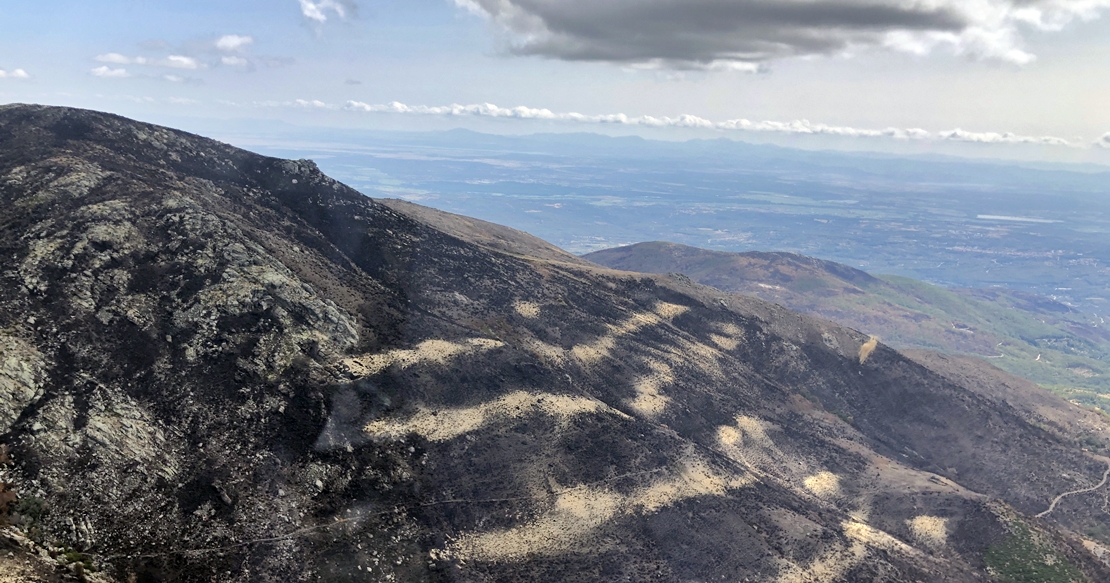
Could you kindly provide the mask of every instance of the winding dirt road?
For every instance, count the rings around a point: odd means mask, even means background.
[[[1043,512],[1036,515],[1039,518],[1046,516],[1053,511],[1058,503],[1064,498],[1068,496],[1095,491],[1105,485],[1110,477],[1110,459],[1106,462],[1108,466],[1107,469],[1104,473],[1101,482],[1095,486],[1089,488],[1067,492],[1059,495],[1052,501],[1048,509]]]

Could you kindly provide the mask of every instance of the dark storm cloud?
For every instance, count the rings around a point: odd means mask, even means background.
[[[514,34],[511,52],[562,59],[705,68],[722,62],[756,64],[783,57],[832,54],[865,47],[879,46],[922,54],[943,43],[959,52],[1023,64],[1033,58],[1019,49],[1018,22],[1049,30],[1073,19],[1094,17],[1110,0],[454,0],[458,4],[492,19]]]

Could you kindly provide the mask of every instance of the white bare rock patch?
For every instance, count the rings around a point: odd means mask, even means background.
[[[277,321],[272,331],[261,334],[252,354],[242,359],[239,365],[268,379],[280,374],[311,343],[321,355],[343,354],[358,344],[358,334],[353,317],[330,300],[321,298],[289,269],[256,243],[244,239],[237,228],[213,215],[202,211],[187,199],[171,198],[163,206],[170,211],[163,219],[166,228],[211,243],[181,256],[199,273],[211,272],[220,264],[226,265],[218,282],[205,288],[192,299],[189,305],[174,314],[174,326],[195,329],[197,333],[185,348],[187,358],[192,360],[218,351],[219,323],[221,319],[249,315],[264,316]],[[214,242],[228,240],[233,243],[220,245]]]
[[[0,434],[7,433],[25,409],[43,396],[43,378],[46,365],[42,356],[35,347],[24,340],[9,336],[0,336]]]
[[[93,396],[84,433],[101,447],[96,449],[97,454],[114,463],[122,463],[130,460],[140,462],[142,467],[150,470],[167,479],[173,478],[179,471],[178,465],[164,431],[153,417],[134,400],[120,393],[101,392]]]

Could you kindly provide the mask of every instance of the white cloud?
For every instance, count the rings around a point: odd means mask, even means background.
[[[1015,135],[1011,133],[978,132],[968,132],[961,129],[957,129],[938,133],[940,140],[982,143],[1010,143],[1052,145],[1073,145],[1067,139],[1048,136],[1040,137]]]
[[[163,75],[163,78],[168,81],[178,83],[186,81],[184,78],[176,75],[166,74],[168,75]]]
[[[216,48],[222,51],[230,52],[238,51],[252,44],[254,40],[252,36],[229,35],[224,35],[217,40],[215,44]]]
[[[488,19],[510,34],[510,53],[577,61],[598,61],[679,69],[721,69],[728,63],[740,63],[739,70],[752,71],[755,65],[787,57],[848,54],[864,49],[883,49],[925,55],[944,48],[955,54],[1025,66],[1036,58],[1023,48],[1025,30],[1059,31],[1072,22],[1093,20],[1110,6],[1110,0],[641,0],[453,0],[457,6]]]
[[[435,106],[411,106],[398,102],[383,104],[371,104],[349,100],[342,108],[355,112],[464,117],[478,117],[552,121],[588,124],[606,124],[666,128],[696,128],[710,130],[778,133],[800,135],[819,135],[860,138],[882,138],[910,141],[942,141],[993,144],[1028,144],[1058,146],[1078,146],[1064,139],[1050,136],[1027,136],[1010,133],[970,132],[960,129],[938,132],[932,132],[918,128],[895,128],[875,129],[828,125],[807,120],[781,121],[753,121],[741,118],[717,122],[689,114],[674,117],[660,116],[629,116],[625,114],[586,115],[574,112],[554,112],[550,110],[525,107],[505,108],[490,104]],[[1110,149],[1110,133],[1101,139]],[[309,102],[299,100],[293,103],[305,108]],[[314,107],[333,107],[314,100]]]
[[[118,53],[107,53],[96,56],[95,60],[99,62],[118,64],[141,64],[146,61],[142,57],[132,58],[126,56]]]
[[[255,102],[254,105],[261,107],[293,107],[307,109],[325,109],[334,110],[340,108],[318,100],[311,100],[298,99],[291,101],[273,101]],[[239,106],[228,102],[228,104]]]
[[[19,79],[27,79],[31,77],[24,69],[18,68],[11,71],[0,69],[0,79],[8,78]]]
[[[1106,133],[1097,141],[1095,143],[1096,146],[1107,149],[1110,149],[1110,133]]]
[[[162,59],[152,59],[144,57],[130,57],[117,53],[107,53],[95,56],[95,61],[113,64],[126,65],[139,65],[169,68],[194,70],[204,68],[204,65],[194,58],[180,55],[172,55]]]
[[[228,66],[244,66],[250,63],[248,60],[242,57],[234,56],[225,56],[221,58],[221,63]]]
[[[200,63],[195,59],[191,57],[176,55],[172,55],[164,59],[160,60],[155,63],[157,65],[172,68],[195,70],[201,67]]]
[[[319,23],[325,23],[328,19],[327,11],[331,11],[341,18],[346,18],[352,7],[352,4],[335,0],[321,0],[317,1],[307,0],[299,0],[303,16]]]
[[[114,69],[107,66],[100,66],[102,67],[95,68],[90,71],[94,76],[108,78],[123,78],[132,76],[123,68],[116,68]]]

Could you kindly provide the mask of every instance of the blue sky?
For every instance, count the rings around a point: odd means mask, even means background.
[[[1110,21],[1110,0],[378,0],[99,1],[94,3],[49,0],[36,3],[4,3],[0,16],[0,100],[92,107],[147,119],[274,119],[302,125],[406,129],[465,127],[493,132],[596,131],[672,138],[724,136],[757,140],[824,139],[828,145],[883,150],[973,147],[1001,155],[1021,149],[1030,157],[1109,162],[1110,126]]]

